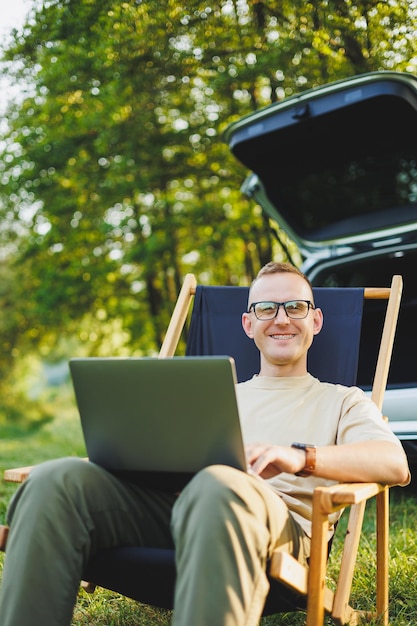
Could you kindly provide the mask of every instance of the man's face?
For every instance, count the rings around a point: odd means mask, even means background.
[[[304,375],[307,371],[307,352],[313,340],[314,335],[321,331],[322,323],[322,313],[320,309],[310,309],[305,319],[293,319],[288,317],[283,307],[280,307],[278,314],[274,319],[266,321],[258,320],[253,311],[242,315],[242,324],[247,335],[254,340],[261,354],[261,368],[260,375],[267,376],[297,376]],[[292,273],[266,274],[256,281],[251,290],[249,303],[265,301],[282,302],[293,300],[305,300],[314,301],[309,285],[302,277]]]

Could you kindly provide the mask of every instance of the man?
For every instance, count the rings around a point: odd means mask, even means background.
[[[307,351],[323,323],[322,311],[314,306],[311,286],[306,277],[291,265],[270,263],[261,270],[250,289],[248,308],[242,318],[244,330],[255,342],[262,356],[259,375],[237,387],[243,434],[247,446],[248,474],[225,466],[210,466],[197,474],[179,496],[123,482],[97,466],[74,458],[48,462],[36,468],[14,497],[8,511],[10,530],[0,603],[0,623],[4,626],[67,626],[70,622],[80,578],[89,556],[101,549],[130,544],[176,549],[177,578],[173,624],[177,626],[249,626],[258,624],[268,590],[266,563],[274,549],[286,550],[304,563],[309,555],[311,522],[311,494],[316,485],[337,481],[369,481],[406,485],[409,480],[409,469],[400,443],[385,424],[378,409],[359,389],[321,383],[307,373]]]

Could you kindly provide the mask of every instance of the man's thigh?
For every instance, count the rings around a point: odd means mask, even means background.
[[[53,524],[71,534],[76,526],[89,533],[91,540],[90,553],[105,548],[121,545],[146,545],[168,547],[173,546],[169,527],[172,507],[176,497],[172,494],[147,488],[131,482],[123,481],[97,465],[75,458],[65,458],[44,463],[35,468],[27,480],[16,493],[9,506],[8,519],[13,531],[14,524],[22,525],[27,516],[48,527]]]
[[[238,524],[243,532],[250,532],[250,528],[255,529],[256,541],[263,541],[262,551],[268,559],[276,549],[288,552],[304,563],[309,555],[309,541],[300,525],[296,522],[282,498],[272,490],[264,480],[227,466],[219,465],[206,468],[197,474],[184,490],[174,508],[174,525],[183,527],[182,520],[191,519],[201,529],[208,518],[213,528],[217,518],[220,528],[228,519],[231,524]]]

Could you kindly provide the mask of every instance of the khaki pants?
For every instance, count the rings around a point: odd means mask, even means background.
[[[75,458],[47,462],[34,469],[29,478],[19,489],[10,503],[8,517],[10,528],[0,598],[0,626],[69,626],[80,580],[88,558],[99,550],[122,545],[140,545],[165,548],[176,547],[177,579],[173,625],[180,626],[254,626],[259,622],[268,588],[265,567],[272,550],[277,547],[290,552],[304,562],[308,554],[308,543],[302,530],[294,521],[283,502],[260,480],[226,466],[212,466],[196,475],[177,499],[173,494],[148,489],[121,481],[99,467]]]

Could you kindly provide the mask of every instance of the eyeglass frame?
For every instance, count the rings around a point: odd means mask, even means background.
[[[309,300],[299,299],[293,299],[295,300],[284,301],[286,302],[264,301],[259,301],[251,303],[248,308],[247,313],[253,312],[256,318],[260,321],[271,321],[277,317],[281,306],[283,307],[286,315],[289,319],[297,319],[299,320],[306,319],[310,310],[315,310],[316,308],[313,302]],[[273,304],[277,306],[276,314],[272,317],[264,318],[260,318],[256,315],[255,308],[257,304],[266,303],[264,302]],[[302,317],[293,317],[287,312],[286,305],[293,302],[302,302],[307,304],[307,310],[306,314]]]

